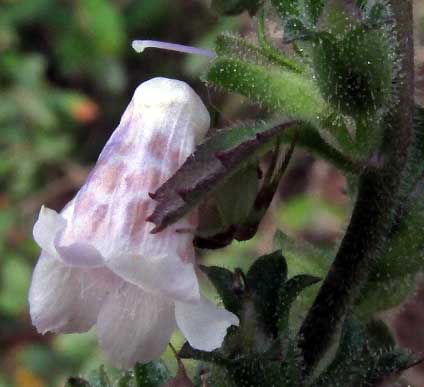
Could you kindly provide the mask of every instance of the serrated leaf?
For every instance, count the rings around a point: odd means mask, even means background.
[[[273,111],[281,113],[291,118],[300,119],[316,125],[324,114],[326,104],[320,94],[317,86],[310,76],[305,75],[275,67],[267,67],[245,62],[239,59],[224,57],[219,57],[211,63],[205,79],[210,83],[226,90],[236,92],[261,105]]]
[[[240,278],[234,273],[224,268],[216,266],[200,266],[201,271],[206,274],[209,279],[213,284],[222,300],[225,308],[239,316],[241,311],[243,298],[242,295],[243,290]]]
[[[162,361],[154,361],[146,364],[137,363],[134,368],[134,376],[136,383],[136,387],[159,387],[167,381],[171,376],[167,368]]]
[[[287,265],[285,259],[279,250],[275,252],[261,257],[256,260],[250,268],[246,276],[247,285],[251,292],[255,308],[259,316],[260,321],[264,324],[264,328],[275,337],[277,336],[277,308],[279,292],[282,285],[285,282],[287,274]]]
[[[304,289],[317,283],[322,279],[314,276],[308,275],[297,275],[284,283],[281,287],[279,292],[278,303],[276,312],[278,331],[280,335],[286,335],[288,331],[289,315],[291,306],[298,296]]]
[[[201,144],[172,177],[150,196],[157,202],[154,212],[147,220],[157,225],[152,232],[159,232],[186,214],[206,197],[215,191],[240,169],[255,161],[264,154],[287,128],[298,124],[294,121],[285,121],[277,125],[247,125],[229,130],[221,130]]]
[[[65,387],[91,387],[90,383],[84,379],[82,378],[76,377],[72,377],[67,380]]]

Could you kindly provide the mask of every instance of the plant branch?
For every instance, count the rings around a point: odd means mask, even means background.
[[[398,44],[398,55],[401,60],[400,69],[396,87],[396,104],[390,113],[386,123],[385,161],[380,169],[365,168],[360,177],[357,201],[347,230],[339,250],[315,301],[304,321],[299,332],[299,344],[304,360],[304,377],[310,376],[337,338],[337,331],[352,305],[375,262],[380,249],[393,222],[395,212],[400,196],[400,188],[410,147],[412,126],[414,81],[412,14],[412,0],[389,0],[395,19],[395,31]]]
[[[313,154],[322,158],[332,164],[345,173],[358,174],[364,168],[363,163],[351,159],[335,148],[324,140],[314,127],[308,124],[304,123],[293,129],[289,128],[281,137],[281,141],[286,144],[290,144],[297,133],[298,138],[296,145],[309,151]]]

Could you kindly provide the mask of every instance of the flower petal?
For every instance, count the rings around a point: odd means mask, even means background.
[[[190,304],[178,302],[175,303],[175,314],[177,325],[192,347],[199,350],[210,351],[217,349],[221,346],[228,328],[232,325],[239,326],[239,320],[234,314],[222,308],[218,307],[202,296],[200,304]]]
[[[185,302],[197,302],[200,298],[199,287],[193,263],[184,263],[178,256],[173,255],[171,251],[169,255],[161,256],[146,256],[126,254],[116,257],[112,260],[104,262],[110,269],[127,281],[139,286],[146,291],[161,296]]]
[[[44,251],[35,268],[29,293],[30,314],[34,325],[41,334],[49,331],[66,333],[75,332],[83,332],[89,330],[94,324],[103,301],[108,293],[108,289],[112,290],[120,282],[119,278],[107,269],[97,269],[75,268],[66,266],[60,261],[47,255]]]
[[[55,238],[59,231],[65,228],[67,223],[65,219],[59,214],[55,211],[44,206],[43,205],[40,211],[39,216],[34,226],[33,231],[33,237],[37,244],[51,256],[56,256],[56,250],[54,244]]]
[[[136,286],[124,282],[113,294],[108,297],[99,314],[97,325],[97,333],[100,346],[114,365],[124,368],[128,368],[134,365],[137,361],[145,363],[157,358],[165,349],[175,328],[174,308],[171,303],[147,293]]]
[[[84,242],[77,242],[79,243],[74,243],[68,246],[64,246],[56,245],[56,249],[60,257],[67,265],[80,267],[84,266],[89,267],[98,267],[104,265],[103,258],[99,251],[93,246],[88,243]]]

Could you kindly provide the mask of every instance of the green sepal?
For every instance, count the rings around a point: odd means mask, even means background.
[[[260,45],[260,46],[253,45],[244,38],[227,33],[223,33],[216,38],[215,45],[215,51],[218,56],[223,57],[230,57],[252,63],[253,64],[265,66],[278,66],[299,73],[303,71],[302,65],[294,60],[293,58],[286,56],[280,51],[269,46]]]
[[[203,273],[205,273],[216,289],[223,302],[225,308],[240,317],[242,306],[243,298],[242,294],[244,289],[239,276],[227,269],[216,266],[199,266]]]
[[[277,325],[278,329],[278,334],[281,336],[287,336],[289,328],[289,317],[290,309],[292,304],[303,290],[308,287],[318,283],[321,279],[317,277],[309,275],[297,275],[284,283],[281,287],[279,292],[278,303],[276,312],[278,319]]]
[[[247,218],[254,204],[258,191],[259,186],[258,171],[258,165],[255,163],[235,173],[226,183],[224,183],[215,194],[216,201],[219,212],[223,221],[224,225],[228,226],[242,224]]]
[[[258,258],[249,269],[246,276],[246,280],[248,289],[251,293],[255,308],[258,314],[259,321],[263,323],[265,330],[276,338],[278,334],[277,329],[278,314],[277,313],[279,294],[282,284],[286,281],[287,273],[287,265],[285,259],[279,250],[275,252]]]
[[[69,377],[65,385],[65,387],[91,387],[90,383],[86,380],[82,378],[78,377]]]
[[[345,114],[354,116],[370,114],[374,113],[387,103],[391,97],[392,83],[392,62],[390,49],[387,36],[380,30],[371,30],[360,26],[346,33],[342,39],[338,39],[334,35],[321,33],[313,49],[313,62],[318,84],[322,93],[335,109]]]
[[[157,203],[153,212],[147,220],[157,225],[152,232],[159,232],[182,217],[207,197],[215,192],[236,173],[250,164],[258,161],[266,152],[270,150],[287,128],[298,125],[296,121],[286,121],[275,125],[271,124],[248,124],[230,129],[217,131],[202,144],[198,146],[192,156],[190,156],[172,177],[154,192],[150,195]]]
[[[215,41],[215,51],[218,57],[232,57],[259,65],[264,65],[268,66],[274,63],[265,56],[263,50],[259,47],[249,42],[244,38],[225,32],[227,33],[220,34]]]
[[[219,57],[211,63],[205,79],[210,83],[226,90],[236,92],[272,111],[281,113],[288,117],[305,121],[317,125],[326,110],[326,104],[322,98],[315,83],[310,77],[293,72],[274,67],[267,67],[245,62],[239,59],[224,57]]]
[[[263,3],[263,0],[212,0],[211,8],[221,15],[237,15],[241,13],[246,10],[248,11],[250,15],[254,15]]]
[[[137,387],[161,387],[167,380],[171,378],[171,375],[165,365],[162,361],[155,361],[145,364],[137,363],[134,367],[134,379]]]

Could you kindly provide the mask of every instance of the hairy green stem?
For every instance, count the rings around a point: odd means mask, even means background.
[[[335,166],[345,173],[358,175],[364,166],[360,161],[353,160],[325,141],[313,126],[312,126],[305,123],[293,129],[289,128],[281,137],[281,141],[286,144],[290,144],[293,140],[294,136],[297,134],[298,138],[297,142],[297,146],[305,149],[317,156],[322,158]]]
[[[413,11],[412,0],[389,0],[395,19],[395,31],[398,44],[398,53],[401,60],[399,78],[396,86],[397,102],[387,121],[384,165],[379,169],[365,168],[360,177],[357,201],[346,233],[333,263],[321,288],[299,331],[299,344],[304,360],[304,377],[310,376],[335,341],[338,329],[352,305],[375,262],[378,253],[393,222],[395,209],[399,201],[400,189],[410,146],[412,126],[414,85],[413,42]]]

